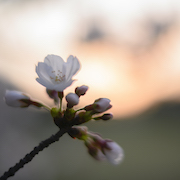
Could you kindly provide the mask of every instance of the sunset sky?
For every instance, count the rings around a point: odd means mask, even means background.
[[[73,86],[66,89],[65,93],[73,91],[75,87],[85,84],[89,86],[89,90],[86,96],[82,97],[80,106],[92,103],[96,99],[100,97],[106,97],[111,99],[113,107],[110,111],[116,116],[126,116],[142,112],[153,105],[166,100],[180,100],[180,52],[179,15],[180,5],[179,1],[161,0],[152,1],[135,0],[117,1],[113,0],[109,1],[104,0],[95,1],[73,0],[59,1],[55,0],[51,1],[22,1],[0,1],[0,75],[2,79],[15,85],[20,90],[26,92],[36,99],[39,99],[47,104],[52,105],[52,101],[48,99],[45,93],[45,88],[36,82],[36,78],[35,67],[39,61],[43,61],[46,55],[51,54],[55,54],[61,56],[65,61],[70,54],[77,57],[81,63],[81,69],[75,77],[76,81]]]

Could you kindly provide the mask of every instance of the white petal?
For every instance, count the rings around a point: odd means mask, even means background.
[[[45,63],[49,66],[54,67],[52,68],[56,68],[56,66],[61,67],[62,67],[63,63],[65,63],[61,57],[56,55],[49,55],[45,57],[44,62]]]
[[[57,85],[55,85],[55,90],[60,91],[62,91],[68,87],[72,84],[74,80],[71,80],[67,82],[62,82],[61,84]]]
[[[36,72],[38,75],[40,79],[45,80],[43,81],[51,82],[51,81],[50,77],[48,73],[51,69],[52,68],[47,65],[47,64],[40,62],[39,62],[37,67],[36,65]]]
[[[75,57],[71,55],[70,55],[67,60],[66,67],[66,78],[67,80],[71,79],[73,75],[75,75],[80,68],[80,64],[78,59]]]
[[[51,90],[56,90],[52,87],[54,87],[54,84],[43,79],[37,78],[36,77],[36,81],[47,88]]]
[[[56,75],[60,72],[62,72],[64,75],[63,70],[63,66],[65,63],[63,59],[59,56],[55,55],[49,55],[45,57],[44,62],[45,63],[49,66],[53,68],[51,69],[55,71]]]

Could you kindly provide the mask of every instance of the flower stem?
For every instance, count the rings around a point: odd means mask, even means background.
[[[79,109],[75,111],[77,112],[85,109],[83,108]]]
[[[60,113],[62,109],[62,100],[64,96],[64,93],[62,92],[58,92],[58,96],[60,100]]]
[[[59,109],[61,113],[62,107],[62,99],[60,99],[60,108]]]
[[[30,100],[30,104],[37,107],[46,109],[46,110],[50,111],[51,109],[47,106],[41,103],[34,101]]]
[[[17,163],[6,172],[0,177],[0,180],[7,180],[9,177],[14,176],[17,171],[21,168],[23,168],[24,165],[28,163],[41,151],[47,147],[51,144],[59,140],[60,137],[68,131],[70,127],[66,127],[68,128],[64,128],[60,130],[54,135],[53,135],[47,139],[43,141],[37,146],[29,153]]]
[[[43,105],[44,109],[48,110],[46,111],[51,111],[51,108],[47,107],[49,106]]]

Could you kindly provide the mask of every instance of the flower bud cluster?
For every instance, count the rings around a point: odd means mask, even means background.
[[[88,131],[87,127],[83,127],[75,126],[69,130],[69,135],[74,138],[77,138],[84,141],[84,143],[88,150],[88,153],[95,159],[99,161],[105,161],[105,160],[111,163],[112,164],[116,165],[121,163],[124,157],[124,153],[122,148],[115,142],[111,140],[107,139],[103,139],[99,134],[91,132],[88,132]]]
[[[101,120],[106,121],[112,119],[113,115],[110,113],[101,114],[110,109],[112,106],[109,99],[103,98],[96,99],[93,103],[88,105],[83,108],[79,109],[73,108],[78,105],[80,100],[80,97],[85,95],[89,87],[85,85],[75,88],[74,93],[68,93],[65,97],[67,104],[65,109],[62,103],[64,96],[64,90],[73,83],[72,77],[75,75],[80,68],[80,64],[77,58],[73,56],[69,56],[69,57],[65,63],[62,58],[58,56],[52,55],[48,55],[43,62],[39,62],[36,67],[36,71],[39,77],[40,78],[35,79],[42,85],[46,87],[46,91],[49,97],[54,100],[55,107],[50,108],[42,103],[32,100],[29,96],[21,92],[17,91],[6,91],[5,97],[5,101],[9,106],[16,107],[27,107],[31,105],[38,107],[43,107],[50,112],[55,124],[61,129],[63,128],[70,129],[68,133],[71,137],[83,140],[85,144],[88,149],[89,154],[94,158],[101,161],[103,160],[107,160],[113,164],[118,164],[122,161],[123,157],[123,151],[121,147],[116,143],[110,140],[104,139],[99,135],[95,133],[89,132],[86,127],[76,126],[87,122],[91,120]]]
[[[80,98],[83,94],[84,96],[88,89],[88,86],[83,85],[83,86],[78,87],[75,89],[75,93],[68,93],[65,97],[67,104],[67,109],[63,111],[61,111],[61,107],[58,114],[57,113],[57,117],[53,116],[54,120],[56,125],[59,124],[58,127],[61,128],[67,126],[79,125],[89,121],[92,119],[97,120],[102,120],[106,121],[112,118],[114,116],[110,113],[107,113],[97,117],[97,115],[104,112],[112,107],[111,103],[110,105],[110,100],[106,98],[100,98],[94,101],[94,103],[86,106],[83,108],[78,110],[74,110],[74,106],[78,105]],[[56,111],[58,111],[58,109],[52,109],[51,112],[51,114],[55,114]],[[61,118],[57,118],[59,117],[59,113],[61,114]],[[60,97],[60,101],[62,100],[63,96],[62,97],[58,96]],[[60,92],[57,93],[60,94]]]

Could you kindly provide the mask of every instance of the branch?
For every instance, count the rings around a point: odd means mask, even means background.
[[[51,144],[59,140],[60,137],[66,133],[69,129],[70,128],[64,128],[60,130],[54,135],[53,135],[49,138],[43,141],[37,146],[29,153],[22,159],[12,167],[0,177],[0,180],[6,180],[10,177],[15,175],[14,174],[21,168],[23,168],[24,165],[28,163],[41,151],[45,148],[49,146]]]

